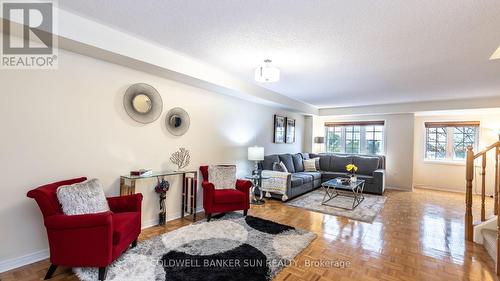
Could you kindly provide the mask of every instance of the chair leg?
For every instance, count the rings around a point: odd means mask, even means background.
[[[100,267],[99,270],[98,276],[98,280],[103,281],[106,279],[107,271],[107,267]]]
[[[208,223],[211,219],[212,215],[209,213],[208,214],[207,212],[206,217]]]
[[[132,243],[131,246],[133,248],[135,248],[137,246],[137,242],[138,242],[136,238]]]
[[[53,274],[56,270],[58,266],[53,264],[51,264],[45,276],[44,280],[46,280],[51,279]]]
[[[245,217],[246,215],[247,217],[248,211],[248,209],[245,209],[243,212]]]

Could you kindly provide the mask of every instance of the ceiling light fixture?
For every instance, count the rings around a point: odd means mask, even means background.
[[[500,45],[492,55],[490,58],[490,60],[500,59]]]
[[[255,69],[255,80],[258,82],[275,82],[279,81],[280,77],[280,71],[278,68],[274,67],[271,65],[272,61],[273,60],[267,59],[265,60],[264,61],[264,65],[261,66]]]

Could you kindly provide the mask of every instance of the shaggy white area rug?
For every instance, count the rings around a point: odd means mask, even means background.
[[[315,239],[315,234],[289,226],[251,216],[244,217],[240,214],[230,213],[209,222],[200,222],[192,224],[139,243],[137,247],[129,250],[108,267],[107,281],[186,280],[271,280],[281,269],[290,264],[293,258],[297,255]],[[97,268],[75,268],[74,271],[82,281],[97,280]]]

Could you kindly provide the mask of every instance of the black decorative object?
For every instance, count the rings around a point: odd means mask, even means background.
[[[159,218],[159,225],[165,225],[166,221],[166,204],[165,206],[166,193],[169,189],[170,185],[169,182],[164,179],[164,176],[160,181],[160,177],[157,178],[158,182],[155,188],[155,192],[159,194],[159,203],[160,207]]]
[[[165,124],[167,129],[171,134],[176,136],[180,136],[186,133],[189,128],[190,124],[190,117],[188,113],[182,108],[176,107],[168,111],[165,118]]]
[[[153,122],[158,119],[162,112],[163,106],[162,98],[158,92],[155,88],[147,84],[143,83],[132,84],[127,90],[123,98],[123,103],[125,110],[130,117],[136,121],[144,124]]]

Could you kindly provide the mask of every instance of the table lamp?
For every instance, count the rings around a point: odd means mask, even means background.
[[[256,161],[255,162],[254,172],[258,170],[258,162],[264,160],[264,147],[252,146],[253,147],[248,147],[248,160],[252,161]]]

